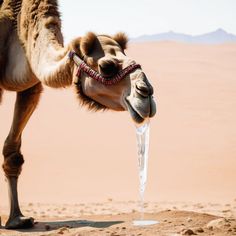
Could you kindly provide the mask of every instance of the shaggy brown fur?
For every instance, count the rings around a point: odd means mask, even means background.
[[[88,32],[85,36],[77,38],[72,41],[70,45],[71,50],[75,51],[77,55],[85,61],[88,65],[93,66],[94,64],[94,62],[93,57],[89,56],[93,51],[94,48],[100,46],[98,42],[97,35],[92,32]]]
[[[31,67],[37,77],[45,84],[51,87],[57,88],[70,86],[72,82],[72,77],[73,63],[67,58],[68,48],[63,48],[63,37],[61,31],[61,24],[60,15],[58,9],[58,5],[56,0],[23,0],[20,18],[19,35]],[[54,64],[57,62],[57,64],[52,71],[46,72],[45,69],[43,73],[41,69],[47,67],[46,62],[48,62],[48,68],[53,64],[49,61],[52,60]],[[44,49],[46,52],[50,44],[52,53],[48,54],[41,53]]]
[[[113,36],[113,38],[120,46],[124,51],[127,47],[128,38],[126,34],[122,32],[118,33]]]
[[[82,37],[80,45],[80,49],[83,55],[88,55],[92,52],[95,45],[96,39],[97,41],[97,37],[93,32],[89,32],[83,37]]]
[[[60,21],[59,19],[60,15],[58,9],[58,5],[57,0],[23,0],[22,5],[20,23],[20,37],[24,43],[22,44],[26,44],[28,39],[32,36],[32,32],[37,33],[39,33],[39,21],[43,19],[44,18],[51,17]],[[60,25],[57,25],[59,29],[60,29]]]
[[[0,82],[1,84],[1,79],[4,73],[6,65],[6,57],[8,45],[8,39],[13,26],[13,13],[10,7],[6,5],[2,5],[2,6],[0,9]]]

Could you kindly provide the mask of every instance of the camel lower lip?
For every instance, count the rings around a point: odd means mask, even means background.
[[[133,120],[137,123],[142,123],[144,120],[144,118],[139,115],[131,105],[128,100],[129,99],[125,99],[128,111],[129,111]]]

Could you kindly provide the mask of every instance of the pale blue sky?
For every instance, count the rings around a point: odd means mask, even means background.
[[[63,30],[66,41],[78,36],[84,35],[88,31],[94,31],[98,33],[102,33],[113,34],[118,31],[125,31],[131,37],[138,36],[144,34],[154,34],[171,30],[182,33],[193,34],[193,35],[200,34],[215,30],[218,28],[222,28],[229,32],[236,34],[236,0],[82,0],[59,0],[60,10],[62,14],[63,26]]]

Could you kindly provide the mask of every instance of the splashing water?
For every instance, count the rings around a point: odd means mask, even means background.
[[[140,200],[140,208],[141,216],[140,220],[137,220],[133,221],[133,225],[138,226],[143,226],[152,225],[158,223],[157,221],[151,220],[144,220],[144,194],[146,186],[147,178],[148,163],[149,141],[150,121],[149,122],[149,118],[145,123],[140,126],[136,126],[136,134],[138,150],[138,158],[139,174],[140,188],[139,186]]]

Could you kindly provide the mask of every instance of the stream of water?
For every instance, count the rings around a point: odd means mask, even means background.
[[[138,150],[138,158],[139,174],[140,188],[139,186],[140,200],[140,213],[141,215],[139,220],[132,221],[135,226],[143,226],[152,225],[158,223],[157,221],[151,220],[144,220],[144,195],[146,186],[147,178],[148,167],[149,147],[149,138],[150,126],[150,122],[148,119],[145,123],[140,126],[136,126],[136,134]]]

